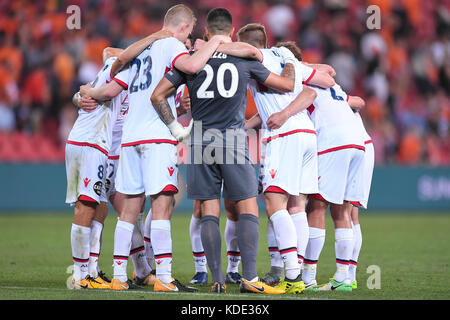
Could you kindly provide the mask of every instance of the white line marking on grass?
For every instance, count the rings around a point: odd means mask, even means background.
[[[164,295],[184,295],[188,294],[200,297],[205,296],[210,298],[214,298],[216,294],[210,293],[198,292],[190,293],[182,292],[184,293],[170,292],[156,292],[144,290],[124,290],[119,292],[105,289],[72,290],[64,288],[29,287],[7,286],[0,286],[0,289],[7,289],[30,290],[35,290],[58,291],[68,291],[89,292],[102,293],[125,294],[141,294]],[[305,299],[319,300],[323,300],[323,298],[314,297],[308,297],[302,293],[300,296],[286,295],[272,295],[246,294],[242,293],[238,294],[227,293],[216,297],[221,299],[224,298],[232,298],[236,297],[243,298],[247,298],[257,300],[261,299],[276,300],[300,300],[301,298]]]

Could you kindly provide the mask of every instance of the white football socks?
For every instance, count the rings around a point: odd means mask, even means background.
[[[238,243],[237,234],[237,226],[238,222],[227,219],[226,222],[224,234],[225,243],[226,243],[228,263],[227,268],[227,273],[238,273],[238,269],[241,259]]]
[[[285,274],[286,278],[293,280],[297,278],[300,273],[300,266],[298,262],[297,253],[297,241],[296,230],[293,222],[287,210],[279,210],[273,214],[270,218],[272,223],[278,246],[280,254],[284,263],[285,269]]]
[[[300,266],[302,266],[305,255],[306,248],[308,244],[309,238],[309,229],[306,212],[300,212],[291,215],[291,218],[294,224],[296,230],[297,236],[297,251],[298,259]]]
[[[115,230],[114,241],[113,271],[113,278],[123,282],[127,282],[127,267],[128,259],[130,252],[132,236],[134,228],[134,225],[130,223],[124,221],[118,220]]]
[[[341,282],[348,279],[348,268],[353,249],[353,230],[350,228],[335,228],[335,245],[336,261],[336,265],[337,269],[334,275],[334,279],[339,282]]]
[[[171,228],[171,224],[170,220],[153,220],[151,224],[151,242],[153,247],[155,263],[156,263],[156,278],[160,280],[165,283],[170,283],[172,280],[172,275],[171,271],[172,263],[172,249]]]
[[[71,232],[71,242],[72,254],[74,265],[73,279],[76,281],[79,281],[85,278],[88,274],[89,255],[90,249],[90,238],[91,228],[78,225],[72,223]]]
[[[91,226],[90,241],[90,245],[89,268],[89,275],[94,279],[98,277],[98,272],[99,270],[98,265],[98,261],[100,253],[101,247],[101,241],[103,226],[103,224],[93,219]]]
[[[150,233],[151,233],[152,212],[151,207],[150,209],[145,220],[143,233],[145,252],[145,256],[147,260],[149,266],[153,269],[153,265],[154,255],[153,248],[152,246]]]
[[[284,268],[284,264],[279,251],[277,242],[274,231],[273,225],[270,219],[268,220],[267,229],[267,239],[269,255],[271,263],[271,267],[275,267]]]
[[[201,240],[201,232],[200,234],[201,227],[200,223],[201,219],[196,218],[192,214],[190,222],[190,237],[193,257],[195,268],[195,273],[202,272],[207,272],[207,266],[206,268],[207,263],[205,254],[203,246]]]
[[[351,281],[352,282],[356,280],[356,272],[359,255],[362,245],[362,235],[361,231],[360,224],[355,225],[354,226],[352,222],[353,236],[353,250],[352,255],[349,266],[349,277]]]
[[[309,238],[308,245],[305,252],[304,267],[303,265],[302,279],[305,284],[309,284],[316,279],[317,267],[318,260],[324,244],[325,240],[325,229],[310,227],[309,230]]]

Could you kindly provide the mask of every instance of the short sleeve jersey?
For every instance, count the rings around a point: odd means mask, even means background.
[[[247,87],[249,79],[254,79],[259,82],[264,82],[271,72],[259,62],[227,55],[223,53],[215,52],[204,67],[202,71],[194,75],[188,75],[176,70],[172,70],[167,73],[166,77],[176,88],[185,82],[190,93],[192,118],[196,121],[201,121],[203,132],[209,129],[216,129],[221,131],[225,138],[226,129],[244,129],[245,125],[245,115],[247,95]]]
[[[363,137],[355,116],[347,102],[348,96],[337,83],[334,86],[327,89],[312,87],[318,94],[312,106],[308,108],[309,113],[317,132],[318,150],[320,152],[332,148],[350,145],[364,146]]]
[[[150,142],[158,140],[159,141],[169,140],[175,142],[175,140],[167,126],[160,118],[153,106],[150,100],[152,94],[155,88],[167,71],[173,68],[176,60],[181,56],[185,54],[189,54],[184,44],[175,38],[171,37],[156,41],[142,52],[130,63],[130,67],[116,75],[114,80],[128,90],[129,108],[123,127],[122,140],[122,145],[126,144],[130,145]],[[168,101],[174,115],[176,118],[175,101],[175,95],[168,97]]]
[[[68,140],[73,142],[84,143],[95,145],[109,152],[112,142],[112,133],[116,123],[121,121],[122,113],[128,106],[128,100],[126,92],[123,92],[110,101],[98,106],[93,112],[87,112],[81,109],[79,110],[79,114],[69,135]],[[97,75],[94,81],[91,83],[93,87],[99,87],[106,84],[111,81],[110,74],[112,65],[116,59],[116,57],[111,57],[106,60],[104,65]]]
[[[307,66],[296,60],[294,67],[295,69],[295,83],[293,92],[279,93],[264,86],[253,80],[249,82],[249,88],[254,100],[263,124],[263,128],[267,130],[266,122],[269,117],[274,113],[281,111],[289,105],[303,90],[303,83],[310,79],[314,73],[314,69]],[[285,65],[285,61],[279,48],[275,47],[268,49],[261,49],[264,58],[263,63],[265,67],[275,74],[281,75]],[[308,116],[306,111],[302,111],[289,118],[281,128],[277,130],[277,134],[296,129],[315,129]]]

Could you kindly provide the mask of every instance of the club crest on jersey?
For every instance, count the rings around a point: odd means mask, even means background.
[[[95,193],[99,196],[101,195],[102,187],[103,185],[101,181],[97,181],[93,186],[93,189]]]
[[[277,170],[271,169],[269,172],[269,173],[271,176],[273,180],[277,172]]]
[[[172,176],[174,172],[174,168],[173,167],[169,167],[168,169],[170,176]]]
[[[88,186],[91,180],[91,179],[85,178],[83,181],[86,188]]]

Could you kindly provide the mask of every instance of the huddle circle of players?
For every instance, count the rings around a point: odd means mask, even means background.
[[[373,146],[358,112],[365,104],[361,98],[347,95],[334,80],[335,70],[328,65],[304,63],[301,58],[301,52],[294,42],[285,42],[268,49],[265,27],[259,24],[248,24],[237,32],[238,43],[230,41],[234,31],[231,14],[225,8],[215,8],[208,13],[204,39],[191,43],[190,35],[196,22],[195,14],[186,5],[176,5],[167,10],[161,30],[132,44],[126,49],[106,48],[103,53],[104,66],[92,82],[82,86],[73,98],[73,103],[81,109],[66,144],[67,202],[74,206],[74,218],[71,231],[71,244],[74,267],[72,285],[74,289],[98,289],[123,290],[152,286],[154,291],[196,292],[199,288],[191,285],[207,285],[209,276],[207,264],[212,278],[210,292],[225,293],[227,284],[239,284],[241,292],[261,294],[296,294],[308,291],[351,291],[357,288],[356,269],[362,241],[357,207],[367,207],[374,162]],[[187,286],[172,277],[171,218],[178,186],[177,144],[187,140],[191,158],[187,165],[187,195],[195,201],[189,228],[196,274]],[[317,263],[325,241],[325,214],[329,206],[335,229],[336,272],[328,283],[319,286],[316,281]],[[108,200],[119,215],[114,234],[113,274],[111,280],[98,268],[103,226],[108,210]],[[255,271],[259,239],[257,194],[265,199],[268,222],[267,238],[271,268],[261,279]],[[260,140],[261,152],[259,182],[249,155],[246,130],[261,128]],[[228,265],[226,275],[222,273],[220,220],[221,196],[224,200],[227,217],[225,232]],[[251,93],[259,113],[249,119],[245,119],[247,88]],[[177,121],[177,114],[190,113],[192,118],[186,128]],[[127,265],[130,256],[134,267],[133,280],[127,278]],[[144,221],[145,199],[150,196],[151,208]],[[189,94],[179,99],[186,86]],[[241,263],[242,275],[237,271]]]

